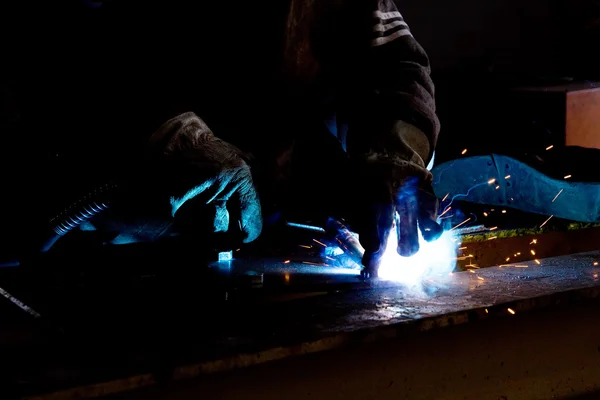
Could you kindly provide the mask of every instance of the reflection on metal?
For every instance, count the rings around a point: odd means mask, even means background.
[[[219,252],[218,255],[218,261],[229,261],[233,259],[233,253],[232,251],[229,251],[225,252]]]
[[[36,311],[31,308],[12,295],[2,288],[0,288],[0,294],[16,305],[24,311],[36,318],[39,318],[41,315]]]

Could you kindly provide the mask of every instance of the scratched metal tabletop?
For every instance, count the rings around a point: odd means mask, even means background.
[[[19,384],[13,389],[21,393],[64,393],[69,398],[75,398],[69,388],[111,382],[112,388],[145,386],[164,379],[180,378],[221,371],[312,352],[323,351],[364,342],[413,334],[450,325],[475,322],[487,318],[511,318],[513,313],[524,313],[540,308],[586,301],[600,295],[600,251],[509,265],[431,277],[420,287],[411,289],[389,282],[361,284],[320,291],[306,292],[295,296],[279,293],[266,302],[264,298],[235,303],[201,304],[176,296],[153,302],[138,292],[107,314],[80,313],[76,330],[68,326],[65,334],[46,335],[38,332],[35,345],[11,347],[3,373],[4,378]],[[285,276],[288,284],[308,276],[331,280],[333,276],[318,265],[242,260],[233,260],[231,268],[239,273],[264,274],[264,282],[268,283],[269,276]],[[349,270],[338,276],[345,280],[356,282],[355,272]]]

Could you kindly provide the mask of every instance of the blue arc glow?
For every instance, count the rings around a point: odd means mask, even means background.
[[[397,253],[398,241],[396,229],[392,229],[388,238],[386,249],[381,261],[378,273],[380,279],[400,283],[410,287],[420,289],[425,280],[438,276],[447,275],[453,271],[456,265],[456,260],[459,242],[454,231],[444,231],[440,238],[432,242],[426,242],[419,231],[419,241],[420,249],[416,254],[410,257],[402,257]]]

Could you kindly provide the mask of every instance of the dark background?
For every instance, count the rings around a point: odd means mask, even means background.
[[[182,29],[182,33],[194,31],[194,23],[201,23],[200,16],[180,15],[180,21],[161,21],[161,11],[145,2],[132,2],[108,23],[99,23],[100,11],[84,1],[42,2],[37,1],[3,2],[0,13],[2,62],[0,81],[2,96],[0,135],[0,168],[2,179],[2,217],[7,237],[22,234],[43,221],[69,199],[84,193],[100,181],[97,171],[105,168],[116,174],[120,166],[112,161],[136,148],[141,132],[151,132],[173,112],[186,110],[184,97],[174,99],[170,87],[185,84],[194,93],[193,71],[195,63],[210,62],[184,46],[172,48],[161,42],[161,29]],[[553,82],[562,77],[591,81],[600,77],[596,48],[600,34],[600,2],[585,0],[574,1],[460,0],[449,2],[441,0],[408,0],[398,4],[417,39],[427,51],[432,63],[442,130],[437,151],[437,161],[455,158],[463,148],[469,148],[469,154],[493,151],[501,152],[520,145],[509,138],[509,131],[527,132],[536,130],[535,121],[527,121],[527,114],[516,119],[505,93],[512,86]],[[171,80],[160,87],[152,86],[165,71],[157,67],[142,72],[136,69],[145,60],[136,55],[144,50],[136,46],[136,33],[150,26],[157,27],[155,37],[144,41],[163,50],[164,57],[172,58]],[[259,36],[231,35],[240,43],[223,53],[236,63],[245,58],[269,56],[247,53],[253,41],[272,40],[260,35],[268,28],[253,26]],[[98,112],[107,104],[122,115],[129,114],[130,125],[118,127],[132,135],[109,136],[112,121]],[[131,77],[130,85],[107,88],[106,73]],[[120,59],[104,58],[102,46],[122,45]],[[213,4],[215,15],[223,15],[223,32],[227,32],[227,3]],[[130,42],[125,47],[119,40],[119,32],[127,32]],[[104,95],[96,98],[84,95],[97,90]],[[165,98],[169,98],[170,110],[164,111]],[[248,2],[248,7],[267,6]],[[233,108],[225,110],[235,116],[237,111]]]

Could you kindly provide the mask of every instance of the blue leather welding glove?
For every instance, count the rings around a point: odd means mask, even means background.
[[[208,229],[218,233],[233,233],[237,231],[242,242],[247,243],[253,241],[260,235],[263,223],[259,198],[255,189],[250,168],[243,157],[243,153],[234,146],[216,137],[204,122],[193,113],[189,112],[180,115],[164,123],[150,139],[150,158],[157,161],[161,170],[161,195],[169,199],[171,216],[175,219],[176,226],[202,234],[201,229]],[[210,226],[199,222],[207,220],[207,213]]]
[[[398,131],[401,132],[395,139],[388,142],[378,150],[373,148],[367,153],[354,158],[358,171],[360,190],[353,215],[358,215],[357,226],[361,243],[365,250],[363,265],[372,272],[376,272],[381,257],[385,250],[391,229],[396,229],[398,240],[397,252],[402,256],[408,257],[415,254],[419,249],[419,229],[425,241],[433,241],[440,237],[443,229],[437,222],[438,202],[431,185],[432,177],[419,153],[411,134],[417,128],[405,123]],[[415,135],[423,133],[415,131]]]

